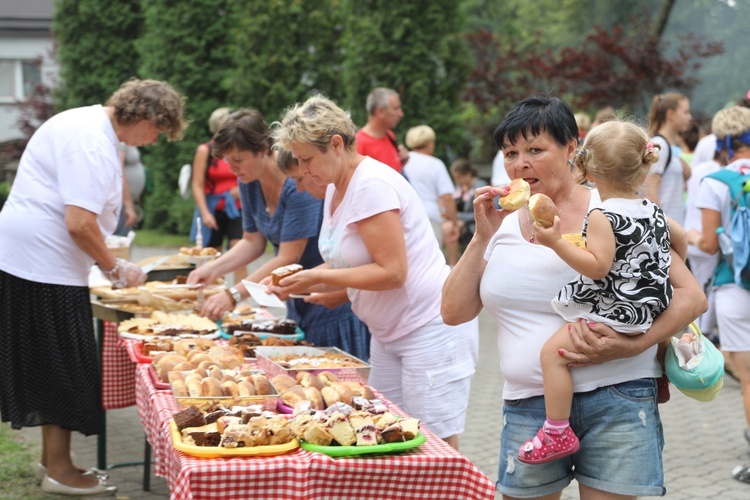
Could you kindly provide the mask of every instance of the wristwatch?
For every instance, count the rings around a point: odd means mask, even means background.
[[[232,287],[228,289],[227,288],[226,292],[230,297],[233,301],[235,305],[241,301],[242,299],[241,293],[236,289],[236,288]]]

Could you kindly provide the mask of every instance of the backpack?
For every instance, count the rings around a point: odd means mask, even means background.
[[[192,164],[185,164],[180,169],[178,180],[178,189],[180,194],[183,199],[188,200],[192,197]],[[211,164],[212,156],[212,144],[210,140],[207,144],[209,148],[206,173]]]
[[[733,282],[750,291],[750,206],[750,192],[745,190],[750,188],[750,175],[731,170],[723,169],[705,177],[718,180],[729,187],[731,200],[730,219],[730,228],[729,233],[731,238],[733,254],[730,260],[723,257],[714,273],[714,287]]]

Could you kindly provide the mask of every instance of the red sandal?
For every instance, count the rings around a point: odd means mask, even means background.
[[[519,449],[517,457],[522,462],[530,465],[547,463],[572,454],[578,451],[580,447],[580,441],[569,426],[561,434],[553,434],[546,430],[542,427],[534,438],[524,443]]]

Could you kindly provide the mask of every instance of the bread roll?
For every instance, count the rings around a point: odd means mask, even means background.
[[[297,381],[289,375],[283,374],[278,374],[272,378],[272,382],[274,386],[279,392],[283,392],[296,385],[297,385]]]
[[[529,201],[530,193],[530,186],[523,178],[513,179],[509,185],[510,189],[508,194],[499,198],[499,205],[505,210],[516,210],[522,207]]]
[[[333,387],[327,386],[320,390],[325,403],[326,407],[330,407],[336,403],[341,402],[341,397],[338,392]]]
[[[243,380],[237,383],[238,387],[239,396],[244,397],[255,396],[257,393],[254,385],[250,382],[246,380]]]
[[[269,395],[274,394],[274,390],[269,381],[267,377],[263,374],[252,374],[252,380],[258,395]]]
[[[338,393],[341,399],[341,401],[347,404],[351,404],[352,399],[355,395],[351,389],[346,385],[342,383],[336,383],[331,385]]]
[[[553,225],[555,216],[559,216],[559,212],[556,206],[549,196],[541,193],[538,193],[530,197],[528,204],[529,212],[534,221],[541,226],[547,228]]]
[[[244,362],[244,355],[240,349],[230,346],[214,346],[209,349],[208,354],[218,365],[225,369],[232,369],[243,364]]]
[[[305,395],[303,387],[299,385],[296,385],[281,393],[280,398],[284,404],[291,407],[295,407],[298,402],[306,400],[306,395]]]
[[[186,384],[184,380],[178,380],[173,380],[171,385],[173,394],[176,397],[185,397],[189,396],[189,392]]]
[[[191,363],[187,361],[183,361],[174,366],[172,371],[181,372],[185,372],[190,371],[194,369],[194,367]]]
[[[223,395],[221,384],[216,378],[210,377],[205,377],[201,382],[201,396],[206,397],[222,397]]]
[[[322,410],[326,407],[322,396],[320,392],[317,388],[313,387],[304,387],[303,390],[306,399],[311,402],[311,407],[316,410]]]
[[[172,381],[179,380],[183,382],[184,384],[185,380],[185,374],[182,372],[174,371],[169,373],[169,379]]]
[[[200,380],[192,379],[186,379],[186,384],[188,392],[189,397],[202,397],[202,386]]]
[[[220,381],[220,382],[224,380],[224,374],[222,370],[219,366],[211,366],[207,371],[207,375],[215,378]],[[233,377],[232,380],[234,380]]]
[[[371,389],[367,386],[361,383],[352,381],[346,381],[342,382],[351,389],[354,395],[362,397],[368,400],[375,399],[375,395]]]
[[[239,396],[239,388],[237,382],[233,381],[227,381],[221,382],[221,386],[223,395],[229,397],[234,397]]]
[[[213,362],[213,360],[207,353],[203,352],[198,352],[198,353],[188,358],[191,363],[195,366],[197,367],[202,362],[206,361]]]
[[[320,382],[325,386],[331,385],[332,383],[336,383],[340,382],[337,376],[332,373],[328,371],[323,371],[317,375]]]
[[[313,375],[308,372],[298,372],[296,377],[298,382],[304,387],[313,387],[319,390],[323,388],[324,385],[317,376]]]
[[[175,366],[176,366],[181,362],[173,360],[167,360],[161,362],[156,368],[158,377],[160,381],[164,382],[168,382],[168,373],[173,370]]]
[[[207,361],[202,361],[197,367],[198,370],[204,370],[208,375],[208,370],[213,366],[218,366],[216,362],[212,360],[205,360]]]

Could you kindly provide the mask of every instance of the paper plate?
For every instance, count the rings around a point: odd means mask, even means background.
[[[280,445],[275,445],[251,447],[230,448],[216,447],[202,447],[184,444],[180,433],[174,420],[170,420],[170,428],[173,446],[177,450],[191,456],[202,458],[241,457],[256,456],[274,456],[284,454],[297,448],[300,446],[298,440],[294,439],[288,443]]]
[[[425,437],[422,433],[418,433],[416,437],[410,441],[387,443],[370,446],[322,446],[309,443],[302,441],[300,446],[307,451],[322,453],[334,457],[348,457],[369,454],[373,454],[388,453],[404,451],[418,447],[426,441]]]

